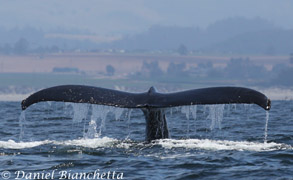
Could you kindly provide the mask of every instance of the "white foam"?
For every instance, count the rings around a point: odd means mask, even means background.
[[[289,145],[271,142],[267,143],[256,142],[240,141],[217,140],[203,139],[190,139],[184,140],[164,139],[154,141],[155,144],[161,146],[166,149],[180,148],[191,149],[197,149],[217,151],[222,150],[250,151],[263,151],[286,150],[293,150],[293,147]],[[119,148],[128,149],[133,146],[133,142],[121,141],[117,139],[106,137],[101,138],[87,139],[85,138],[72,140],[62,141],[55,141],[49,140],[29,142],[16,142],[12,140],[4,141],[0,141],[0,148],[9,149],[20,149],[31,148],[39,146],[48,144],[66,146],[76,146],[90,148]],[[148,144],[136,143],[137,145],[144,146],[148,146]]]
[[[198,139],[177,140],[171,139],[164,139],[160,140],[156,140],[155,142],[163,147],[167,149],[178,148],[194,149],[213,150],[227,150],[248,151],[270,151],[284,149],[293,149],[291,145],[280,144],[272,142],[268,143],[253,142],[243,141],[234,141],[220,140]]]
[[[31,148],[47,144],[59,145],[70,146],[78,146],[90,148],[107,147],[112,147],[119,142],[119,140],[107,137],[102,137],[104,138],[85,139],[85,138],[73,140],[64,141],[60,141],[46,140],[42,141],[24,142],[16,142],[13,140],[4,141],[0,141],[0,148],[9,149],[20,149]],[[118,146],[121,147],[126,147],[128,146],[122,145]]]
[[[13,140],[9,140],[7,141],[0,141],[0,148],[9,149],[20,149],[31,148],[51,143],[52,142],[48,140],[42,141],[25,142],[16,142]]]
[[[64,141],[54,141],[54,144],[58,145],[73,146],[78,146],[90,148],[108,147],[115,147],[113,146],[119,142],[117,139],[115,139],[107,137],[101,137],[103,138],[86,139],[80,139]]]

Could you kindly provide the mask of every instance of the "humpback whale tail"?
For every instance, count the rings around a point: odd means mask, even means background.
[[[163,108],[188,105],[221,104],[243,103],[248,104],[256,104],[266,110],[269,110],[271,106],[271,101],[263,94],[257,91],[251,89],[239,87],[217,87],[197,89],[171,93],[160,93],[155,90],[155,88],[151,87],[148,92],[140,93],[133,93],[125,92],[103,88],[89,86],[75,85],[62,85],[41,90],[33,94],[21,102],[22,110],[24,110],[33,104],[44,101],[57,101],[62,102],[85,103],[113,106],[123,108],[140,108],[144,113],[146,120],[146,140],[149,141],[162,138],[168,138],[169,136],[164,110]]]

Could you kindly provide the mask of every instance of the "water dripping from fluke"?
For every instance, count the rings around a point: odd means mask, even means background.
[[[265,125],[264,138],[264,143],[267,143],[268,129],[269,115],[269,111],[266,111],[266,121]]]
[[[24,111],[22,111],[19,117],[19,124],[20,130],[19,141],[22,141],[24,136],[24,132],[26,117],[25,115],[26,113],[25,109]]]
[[[84,138],[87,139],[92,139],[98,137],[99,137],[96,130],[97,126],[96,121],[94,119],[91,119],[91,121],[89,123],[88,129],[87,133],[84,134]]]
[[[122,114],[126,115],[127,128],[128,134],[126,139],[129,139],[130,135],[131,114],[134,109],[128,109],[125,114],[123,108],[116,108],[107,106],[99,105],[92,105],[90,106],[86,104],[80,104],[70,103],[73,113],[72,122],[78,123],[87,118],[87,114],[90,113],[91,115],[89,121],[83,121],[88,123],[87,131],[85,131],[85,125],[83,135],[84,139],[90,139],[99,138],[102,136],[102,132],[105,128],[105,126],[107,115],[110,112],[114,114],[115,120],[118,120]],[[203,109],[208,109],[204,113],[208,114],[207,119],[211,120],[210,121],[210,130],[217,129],[215,128],[221,129],[221,125],[223,118],[225,108],[225,104],[220,104],[216,105],[208,105]],[[187,138],[190,139],[189,133],[191,132],[190,125],[190,114],[195,122],[197,118],[197,106],[196,105],[192,106],[185,106],[175,109],[184,114],[187,120]],[[25,125],[26,117],[26,112],[25,110],[20,113],[19,119],[19,124],[20,130],[19,141],[22,141],[24,134]],[[264,143],[267,143],[268,131],[269,111],[266,111],[266,119],[264,135]],[[249,106],[243,106],[246,111]],[[99,125],[97,120],[101,120]],[[90,107],[92,109],[90,112]]]
[[[207,118],[211,120],[210,129],[211,130],[213,130],[215,128],[221,129],[221,125],[223,118],[225,104],[218,104],[216,105],[211,105],[207,106],[209,107],[209,114]]]
[[[102,134],[102,130],[105,130],[106,128],[106,121],[107,115],[109,111],[109,108],[106,106],[98,106],[100,107],[99,110],[100,113],[102,115],[100,116],[101,120],[99,131],[99,136],[103,135]]]
[[[81,104],[72,103],[73,111],[73,122],[75,122],[79,123],[86,119],[90,106],[87,104],[83,104],[79,105]]]
[[[190,120],[189,116],[190,114],[190,110],[189,106],[182,106],[181,109],[181,113],[185,114],[187,122],[187,136],[189,139],[190,135],[189,136],[190,129],[190,125],[189,118]]]
[[[128,109],[126,116],[127,114],[127,128],[128,134],[125,139],[127,139],[125,140],[129,139],[131,133],[130,132],[130,126],[131,114],[133,110],[132,109]]]
[[[246,103],[251,104],[256,104],[267,110],[270,106],[268,98],[263,94],[252,89],[237,87],[216,87],[197,89],[172,93],[158,93],[154,87],[151,87],[148,92],[140,93],[132,93],[120,91],[97,87],[76,85],[64,85],[43,89],[33,94],[26,99],[22,101],[21,106],[24,111],[27,108],[31,105],[43,101],[53,101],[92,104],[100,105],[101,107],[93,108],[92,113],[93,113],[89,127],[94,126],[94,120],[96,124],[100,125],[98,129],[100,136],[105,128],[105,123],[107,115],[109,111],[109,106],[125,108],[129,109],[128,114],[128,130],[130,135],[130,119],[131,109],[137,108],[143,110],[146,120],[148,116],[149,121],[146,121],[146,128],[148,133],[146,139],[149,141],[157,139],[161,139],[168,138],[168,133],[157,135],[156,132],[168,132],[163,130],[167,127],[167,123],[161,123],[166,121],[164,112],[160,110],[171,107],[178,107],[194,105],[208,105],[207,111],[208,117],[211,121],[210,128],[212,130],[216,128],[221,129],[221,124],[223,117],[224,104],[239,104]],[[72,104],[73,114],[73,122],[81,122],[82,120],[86,120],[89,109],[89,105],[81,106]],[[187,120],[187,132],[189,137],[190,126],[189,122],[190,116],[190,107],[184,107],[181,109],[177,108],[185,113]],[[115,119],[122,115],[122,111],[118,110],[115,114]],[[97,123],[97,119],[101,119],[100,124]]]
[[[190,107],[190,109],[192,116],[194,120],[194,129],[196,132],[196,126],[197,112],[197,105],[194,105]]]
[[[115,120],[118,121],[123,113],[124,111],[124,109],[122,108],[117,108],[119,107],[113,109],[115,110],[113,112],[115,116]]]

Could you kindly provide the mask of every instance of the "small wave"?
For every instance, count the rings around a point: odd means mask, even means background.
[[[268,143],[253,142],[241,141],[231,141],[223,140],[195,139],[180,140],[168,139],[164,139],[160,140],[156,140],[155,143],[162,146],[163,147],[168,149],[177,148],[195,149],[214,150],[227,150],[248,151],[272,151],[276,150],[293,149],[292,146],[284,144],[280,144],[272,142]]]
[[[42,141],[25,142],[16,142],[13,140],[9,140],[7,141],[0,141],[0,148],[9,149],[20,149],[31,148],[51,143],[52,142],[48,140]]]
[[[293,147],[289,145],[276,143],[272,142],[268,143],[253,142],[241,141],[215,140],[205,139],[188,139],[184,140],[166,139],[159,140],[155,140],[152,145],[159,145],[166,149],[181,148],[189,149],[193,149],[214,150],[214,151],[221,150],[226,150],[249,151],[269,151],[280,150],[293,149]],[[122,141],[117,139],[106,137],[101,138],[87,139],[80,139],[64,141],[55,141],[49,140],[29,142],[16,142],[12,140],[4,141],[0,141],[0,148],[9,149],[19,149],[32,148],[43,145],[50,144],[64,146],[76,146],[88,148],[117,148],[128,149],[131,147],[135,147],[135,143],[131,141]],[[136,143],[138,147],[142,147],[142,142]],[[148,144],[143,145],[149,147]]]
[[[57,145],[74,146],[79,146],[89,148],[95,148],[106,147],[110,148],[111,147],[115,147],[116,144],[119,143],[119,140],[107,137],[101,137],[103,138],[85,139],[80,139],[64,141],[54,141],[54,144]]]
[[[124,148],[128,148],[129,146],[128,144],[120,141],[119,140],[107,137],[102,137],[104,138],[86,139],[80,139],[64,141],[60,141],[46,140],[42,141],[24,142],[16,142],[13,140],[4,141],[0,141],[0,148],[9,149],[20,149],[31,148],[43,145],[50,144],[56,145],[73,146],[79,146],[89,148],[93,148],[106,147],[110,148],[113,147]]]

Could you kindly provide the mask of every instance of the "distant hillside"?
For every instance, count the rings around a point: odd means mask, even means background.
[[[255,54],[268,55],[289,54],[293,52],[293,30],[284,30],[265,20],[260,18],[248,19],[239,17],[237,18],[231,18],[218,21],[204,29],[193,27],[161,26],[157,25],[153,26],[143,33],[125,36],[126,37],[102,37],[90,32],[77,29],[58,29],[48,32],[30,27],[7,29],[0,26],[0,54],[52,53],[53,52],[71,51],[114,52],[126,52],[121,50],[125,50],[131,52],[139,52],[160,50],[170,52],[177,52],[180,54],[187,54],[191,52],[198,53],[240,54]]]
[[[18,41],[22,39],[27,41],[27,48],[31,51],[36,51],[40,52],[51,47],[52,46],[57,47],[64,50],[77,49],[90,49],[98,45],[93,41],[89,41],[88,39],[66,38],[66,35],[70,37],[70,36],[74,37],[80,35],[81,37],[87,35],[89,36],[94,34],[86,31],[82,31],[77,29],[70,29],[68,30],[64,29],[60,29],[52,30],[49,32],[45,32],[42,30],[31,27],[27,27],[8,29],[0,26],[0,55],[2,51],[8,51],[4,49],[13,49],[16,45]],[[48,34],[60,34],[65,36],[48,36]],[[11,54],[10,52],[5,54]]]
[[[109,47],[130,50],[175,50],[182,44],[186,46],[188,50],[192,51],[224,53],[241,53],[274,54],[287,54],[293,52],[293,30],[284,30],[277,27],[273,24],[265,20],[259,18],[251,19],[247,19],[238,17],[240,18],[231,18],[219,21],[209,26],[205,29],[193,28],[194,27],[158,26],[154,26],[144,33],[126,37],[120,40],[107,45]]]
[[[210,52],[235,53],[246,54],[252,53],[253,54],[278,55],[276,54],[289,54],[293,52],[293,30],[288,30],[276,29],[274,30],[270,30],[254,32],[244,33],[215,44],[202,48],[203,51]]]

